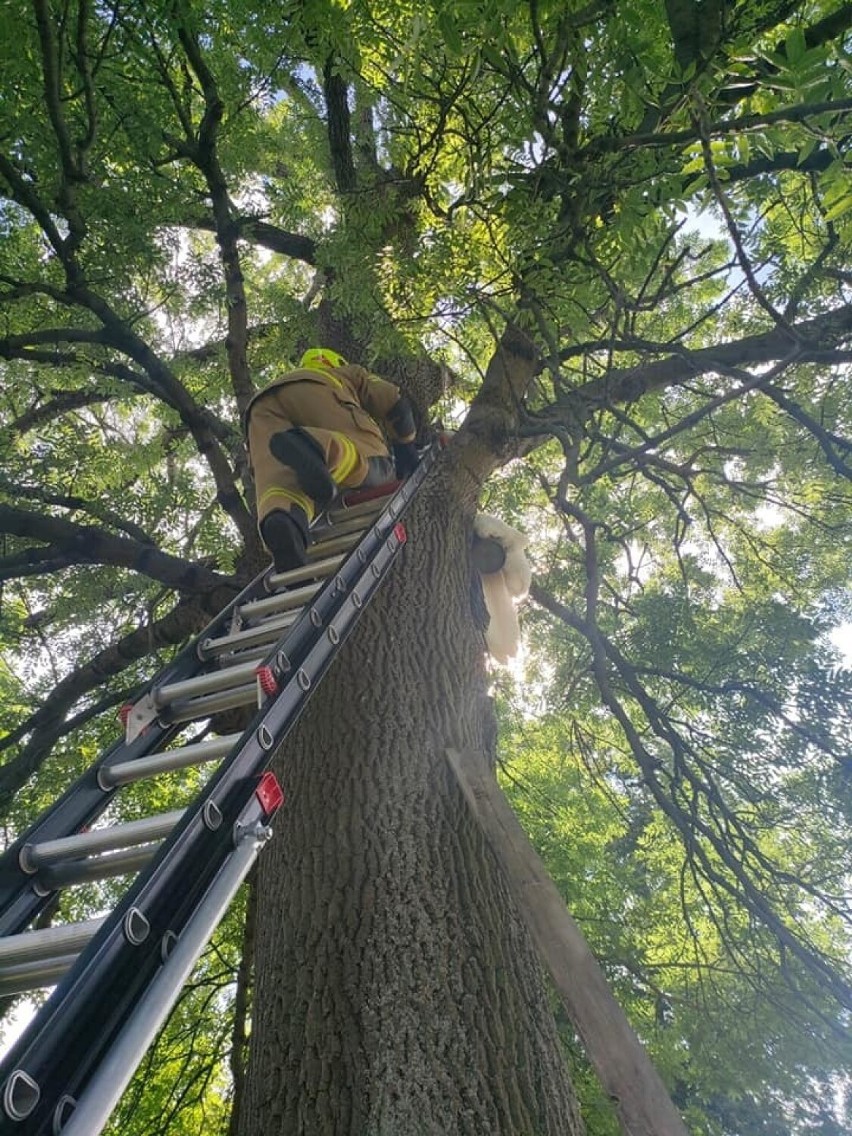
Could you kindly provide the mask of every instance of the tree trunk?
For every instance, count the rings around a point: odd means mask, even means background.
[[[239,1136],[426,1136],[430,1133],[514,1136],[568,1136],[583,1131],[538,963],[489,851],[445,762],[447,747],[486,749],[493,734],[492,709],[486,694],[482,641],[470,617],[468,542],[472,509],[453,504],[441,477],[433,475],[408,517],[409,542],[385,585],[315,695],[277,765],[288,799],[260,865],[252,1044]]]

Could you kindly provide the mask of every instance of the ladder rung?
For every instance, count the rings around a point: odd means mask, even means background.
[[[267,585],[271,591],[277,590],[283,587],[309,580],[323,578],[332,574],[342,563],[344,558],[341,554],[281,573],[272,572],[267,579]]]
[[[290,612],[277,619],[270,618],[253,627],[218,638],[204,639],[198,648],[200,657],[207,659],[231,650],[277,641],[284,630],[293,625],[300,612]]]
[[[255,662],[240,662],[230,667],[212,671],[195,677],[167,684],[154,689],[152,693],[155,705],[159,708],[187,699],[228,689],[241,684],[247,679],[254,679],[256,668]]]
[[[332,528],[332,536],[316,544],[308,546],[307,554],[309,559],[324,557],[332,553],[348,551],[358,543],[362,533],[362,529],[346,535],[335,536]]]
[[[387,505],[389,498],[393,497],[397,487],[397,484],[389,493],[373,497],[350,506],[343,505],[342,507],[334,508],[329,512],[328,517],[331,524],[335,525],[348,518],[357,516],[364,517],[381,512]]]
[[[83,922],[29,931],[0,940],[0,996],[7,996],[52,985],[64,975],[104,922],[104,917]]]
[[[98,773],[98,781],[102,788],[107,789],[131,783],[163,772],[174,771],[221,757],[229,752],[241,735],[235,733],[194,743],[174,749],[155,753],[133,760],[102,767]]]
[[[174,704],[164,712],[164,717],[171,723],[182,723],[192,721],[200,721],[220,712],[257,702],[257,683],[250,684]],[[253,662],[255,666],[268,652],[264,648]]]
[[[316,546],[324,542],[324,538],[327,534],[329,537],[364,533],[368,532],[370,518],[356,515],[345,516],[326,528],[320,528],[311,532],[312,543],[308,547]]]
[[[44,842],[24,845],[20,853],[21,866],[24,871],[33,872],[44,865],[56,863],[67,858],[80,857],[100,852],[115,850],[145,843],[164,837],[169,833],[183,814],[183,810],[176,810],[140,820],[110,826]]]
[[[10,967],[23,963],[42,961],[58,955],[73,955],[79,953],[85,947],[104,921],[104,916],[83,922],[53,926],[48,928],[26,931],[19,934],[0,939],[0,973],[4,973]]]
[[[149,862],[161,845],[159,841],[134,848],[78,860],[73,860],[45,867],[39,872],[38,883],[50,892],[84,883],[115,877],[137,872]]]
[[[240,606],[237,613],[241,619],[249,620],[274,613],[289,611],[301,608],[316,596],[323,584],[315,582],[308,585],[287,591],[277,593],[262,599],[250,601]]]
[[[4,970],[0,972],[0,997],[6,997],[54,985],[70,970],[77,958],[77,954],[67,954],[44,960],[40,963],[22,963]]]
[[[227,654],[220,656],[221,661],[226,661],[230,659],[241,662],[251,660],[255,660],[259,666],[270,654],[270,644],[271,640],[237,651],[232,654]]]

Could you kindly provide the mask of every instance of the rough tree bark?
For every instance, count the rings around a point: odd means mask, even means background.
[[[470,484],[464,501],[444,468],[422,489],[408,520],[410,540],[393,572],[314,697],[298,729],[279,756],[278,771],[288,797],[275,837],[260,862],[254,1013],[248,1083],[238,1130],[241,1136],[427,1136],[431,1133],[520,1136],[566,1136],[583,1131],[537,959],[494,862],[444,761],[446,747],[489,749],[494,732],[480,637],[471,619],[468,545],[474,502]]]

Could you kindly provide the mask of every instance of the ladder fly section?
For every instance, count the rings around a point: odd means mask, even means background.
[[[431,448],[410,478],[388,499],[395,486],[350,495],[312,530],[307,565],[282,574],[266,569],[121,711],[126,733],[0,857],[0,997],[60,983],[0,1065],[0,1133],[52,1136],[93,1136],[102,1128],[271,831],[268,823],[284,797],[266,765],[297,719],[363,609],[381,585],[407,536],[399,520],[435,459]],[[202,790],[187,807],[119,824],[93,826],[126,787],[148,778],[205,765],[214,769]],[[114,910],[103,918],[27,931],[63,888],[120,876],[131,882]],[[244,733],[214,735],[210,719],[225,711],[254,704],[258,708]]]

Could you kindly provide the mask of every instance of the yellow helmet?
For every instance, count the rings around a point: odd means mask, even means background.
[[[299,366],[303,368],[310,368],[319,366],[336,367],[341,367],[346,365],[346,360],[339,354],[331,349],[319,347],[315,347],[306,351],[301,358]]]

